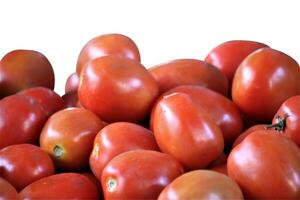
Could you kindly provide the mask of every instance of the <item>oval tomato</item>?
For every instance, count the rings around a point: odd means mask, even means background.
[[[66,94],[69,93],[77,92],[79,83],[79,78],[77,74],[78,73],[72,73],[68,78],[65,85],[65,92]]]
[[[14,187],[8,182],[4,179],[0,177],[0,199],[2,200],[6,200],[19,199],[18,193]]]
[[[241,134],[237,137],[232,146],[233,147],[237,146],[239,144],[251,133],[257,130],[267,130],[267,126],[269,125],[263,124],[258,124],[253,126],[252,126],[246,130]]]

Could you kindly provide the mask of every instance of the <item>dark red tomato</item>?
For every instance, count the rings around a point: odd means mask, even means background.
[[[288,137],[292,139],[298,146],[300,149],[300,95],[299,95],[288,98],[284,103],[283,103],[275,115],[273,119],[273,128],[278,131],[283,133]]]
[[[75,107],[80,107],[79,100],[78,101],[78,96],[77,92],[72,92],[74,93],[67,93],[62,96],[63,101],[64,99],[65,106],[66,108]]]
[[[227,170],[227,164],[226,163],[224,164],[219,165],[209,168],[209,169],[223,174],[226,175],[228,175]]]
[[[228,163],[227,162],[227,160],[228,156],[224,153],[222,153],[219,157],[210,164],[209,167],[213,167],[218,166],[224,164]]]
[[[237,70],[234,77],[232,87],[232,98],[242,112],[258,120],[265,122],[270,122],[282,103],[290,97],[300,94],[300,86],[299,82],[300,78],[300,69],[298,64],[294,59],[279,51],[269,48],[263,48],[252,53],[243,61]]]
[[[293,141],[276,131],[257,130],[249,135],[238,145],[233,149],[229,155],[227,164],[228,170],[228,175],[236,181],[240,186],[247,198],[254,199],[300,199],[300,166],[299,168],[300,160],[300,151]]]
[[[251,133],[257,130],[267,130],[267,125],[265,124],[258,124],[256,125],[255,125],[251,127],[246,130],[240,135],[237,137],[232,146],[233,147],[237,146],[239,144]]]
[[[35,181],[47,176],[53,175],[55,170],[51,159],[47,153],[42,150],[38,147],[30,144],[17,144],[3,148],[0,152],[0,177],[4,178],[12,184],[18,191],[22,189],[26,186]]]
[[[183,173],[183,169],[179,162],[178,162],[172,157],[166,154],[159,152],[147,150],[135,150],[123,153],[112,159],[105,167],[102,174],[102,181],[101,181],[105,199],[107,200],[114,199],[157,199],[159,194],[170,182]]]
[[[137,62],[127,58],[112,56],[105,56],[92,61],[82,70],[78,92],[80,103],[86,108],[94,112],[102,119],[108,122],[124,121],[133,122],[137,122],[145,118],[158,94],[158,85],[154,79],[144,66]]]
[[[205,170],[196,170],[191,172],[184,174],[176,179],[170,184],[165,188],[159,196],[158,200],[174,200],[180,199],[184,200],[193,199],[208,199],[229,200],[227,199],[243,200],[243,195],[238,185],[231,179],[227,176],[213,171]]]
[[[78,73],[72,73],[68,78],[65,85],[65,92],[66,94],[69,93],[77,92],[79,83],[79,78],[77,74]]]
[[[65,106],[65,104],[62,98],[56,93],[54,91],[44,87],[35,87],[33,88],[27,89],[20,92],[17,94],[28,96],[33,98],[38,101],[43,108],[45,112],[45,115],[48,117],[54,113],[64,108]]]
[[[209,64],[199,60],[191,59],[178,59],[152,67],[149,70],[158,83],[161,94],[172,88],[182,85],[199,85],[210,89],[222,94],[226,96],[228,92],[228,82],[226,77],[215,67]]]
[[[92,150],[93,146],[93,142],[96,135],[104,126],[103,122],[94,114],[86,109],[78,108],[69,108],[60,111],[52,115],[47,122],[44,127],[41,133],[40,140],[40,144],[41,148],[51,155],[55,164],[59,169],[66,170],[79,170],[83,168],[88,165],[89,156]]]
[[[106,35],[101,35],[94,38],[87,43],[82,49],[78,58],[77,64],[77,68],[76,70],[77,74],[80,74],[82,68],[90,61],[96,58],[97,58],[108,55],[113,55],[117,56],[124,57],[140,62],[140,54],[138,49],[136,45],[133,40],[132,40],[128,37],[124,35],[118,34],[104,34]]]
[[[17,92],[27,88],[41,86],[54,90],[54,72],[51,65],[48,60],[44,55],[39,52],[31,50],[14,50],[5,55],[2,59],[0,63],[0,97],[3,97],[17,93]]]
[[[151,116],[153,131],[158,145],[162,152],[172,155],[174,157],[184,165],[188,170],[204,168],[211,162],[219,157],[223,151],[224,143],[222,132],[213,119],[197,104],[193,101],[191,97],[183,93],[174,93],[164,97],[157,103]]]
[[[0,149],[10,145],[24,143],[35,143],[37,142],[42,128],[46,120],[46,116],[42,107],[35,99],[21,95],[13,95],[5,98],[0,101]]]
[[[100,181],[101,179],[101,174],[103,169],[110,160],[116,156],[124,152],[138,149],[159,150],[154,137],[151,131],[141,126],[132,123],[124,122],[116,122],[118,123],[109,124],[98,133],[94,141],[94,145],[93,150],[90,156],[90,166],[93,172]]]
[[[209,63],[217,67],[224,74],[225,74],[229,81],[229,85],[231,85],[232,80],[236,70],[242,61],[250,54],[256,50],[261,48],[268,47],[268,46],[262,43],[257,42],[253,41],[239,40],[231,40],[233,41],[228,41],[221,44],[217,46],[209,52],[205,59],[205,62]]]
[[[98,188],[96,188],[93,182],[88,178],[83,175],[75,173],[62,173],[43,178],[29,185],[20,192],[21,199],[29,199],[27,200],[34,199],[99,199],[99,193]]]
[[[101,187],[102,188],[100,181],[96,178],[92,172],[84,172],[80,174],[83,175],[89,179],[94,185],[94,187],[98,189],[99,194],[100,198],[97,199],[104,199],[102,191]]]
[[[15,188],[8,182],[4,179],[0,177],[0,199],[2,200],[6,200],[19,199],[18,193],[17,192]]]
[[[183,93],[187,94],[192,97],[195,102],[204,110],[209,113],[216,123],[220,128],[223,134],[224,139],[226,146],[231,145],[235,139],[239,136],[242,131],[243,127],[243,123],[241,115],[238,109],[235,104],[228,99],[222,95],[206,88],[199,86],[179,86],[167,92],[165,95],[171,94],[177,92]]]

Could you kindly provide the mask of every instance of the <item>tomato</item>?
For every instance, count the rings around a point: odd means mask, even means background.
[[[106,35],[101,35],[94,38],[87,43],[82,49],[78,58],[76,71],[78,75],[79,74],[84,66],[90,61],[96,58],[98,58],[107,55],[112,55],[124,57],[140,62],[140,54],[138,49],[136,45],[133,40],[132,40],[128,37],[124,35],[118,34],[104,34]]]
[[[109,200],[112,199],[156,199],[161,191],[174,179],[183,173],[183,169],[179,162],[169,155],[159,152],[147,150],[135,150],[123,153],[112,159],[105,167],[102,174],[102,181],[101,181],[105,199]]]
[[[228,171],[229,176],[235,180],[240,186],[243,191],[245,196],[251,199],[300,199],[300,169],[299,165],[300,161],[300,151],[296,145],[287,137],[275,131],[256,130],[249,135],[238,145],[233,149],[229,155],[227,163]]]
[[[197,170],[184,174],[177,178],[163,190],[159,196],[158,200],[192,199],[216,199],[221,200],[234,199],[238,200],[239,199],[243,200],[243,195],[238,185],[232,180],[228,177],[219,173],[213,171],[203,170]]]
[[[262,43],[257,42],[253,41],[239,40],[231,40],[233,41],[228,41],[221,44],[212,49],[208,54],[205,59],[205,62],[209,63],[217,67],[226,76],[229,81],[229,85],[231,85],[232,81],[234,75],[236,70],[242,61],[250,54],[256,50],[261,48],[268,47],[268,46]]]
[[[218,166],[224,164],[228,163],[227,162],[227,160],[228,156],[224,153],[222,153],[218,158],[211,163],[210,163],[209,167],[213,167]]]
[[[95,186],[93,182],[88,178],[83,175],[75,173],[62,173],[43,178],[29,185],[23,189],[20,193],[21,199],[98,199],[100,195],[98,190]]]
[[[97,199],[104,199],[103,194],[101,189],[102,187],[100,181],[96,178],[98,177],[95,177],[93,173],[89,172],[82,172],[84,173],[79,173],[82,175],[88,178],[94,185],[94,187],[98,189],[99,194],[100,198]]]
[[[65,92],[66,94],[69,93],[77,92],[79,83],[79,78],[77,74],[78,73],[72,73],[68,78],[65,85]]]
[[[17,192],[15,188],[8,182],[4,179],[0,177],[0,199],[3,200],[19,199],[18,193]]]
[[[269,48],[263,48],[252,53],[241,63],[236,72],[233,80],[232,89],[232,97],[233,101],[241,110],[243,112],[251,117],[264,122],[270,122],[282,103],[290,97],[300,94],[300,86],[299,82],[300,78],[300,69],[298,64],[294,59],[279,51]]]
[[[3,148],[0,152],[0,169],[2,169],[0,172],[0,176],[4,178],[8,181],[18,190],[22,189],[29,184],[44,177],[54,174],[54,166],[51,159],[47,153],[42,150],[38,147],[30,144],[17,144]]]
[[[108,125],[99,132],[96,137],[94,141],[94,145],[93,150],[90,156],[90,166],[93,172],[100,181],[102,171],[105,166],[111,159],[120,154],[127,151],[139,149],[159,150],[156,143],[155,139],[151,131],[141,126],[132,123],[124,122],[116,122]]]
[[[235,104],[228,99],[222,95],[206,88],[199,86],[179,86],[165,93],[166,95],[177,92],[183,93],[187,94],[192,97],[195,102],[204,110],[209,113],[216,123],[220,128],[223,134],[224,140],[227,147],[232,144],[236,137],[238,137],[242,131],[243,127],[243,123],[241,115],[238,109]]]
[[[54,72],[51,65],[48,60],[44,55],[39,52],[31,50],[14,50],[5,55],[2,59],[0,63],[0,97],[3,97],[14,94],[21,90],[32,87],[41,86],[54,90]]]
[[[71,93],[67,93],[62,96],[63,101],[64,99],[65,106],[66,108],[75,107],[81,107],[78,99],[78,95],[77,92],[73,92]]]
[[[269,125],[263,124],[259,124],[255,125],[251,127],[246,130],[241,134],[237,137],[232,146],[233,147],[237,146],[239,144],[251,133],[257,130],[267,130],[267,126]]]
[[[194,169],[205,168],[209,163],[218,158],[223,151],[224,146],[224,142],[221,130],[220,129],[215,122],[199,105],[195,103],[191,97],[183,93],[174,93],[163,97],[158,103],[157,103],[151,116],[151,120],[153,125],[153,131],[158,145],[162,152],[172,155],[185,166],[185,168],[190,170]]]
[[[225,164],[227,163],[223,164],[208,168],[211,170],[221,173],[225,175],[228,175],[227,170],[227,164]]]
[[[139,63],[127,58],[112,56],[104,56],[106,57],[99,58],[92,61],[87,65],[83,69],[80,76],[80,83],[78,91],[79,99],[83,106],[97,114],[102,120],[109,122],[125,121],[132,122],[137,122],[145,118],[158,94],[158,87],[156,82],[147,70]]]
[[[47,152],[52,157],[55,164],[59,169],[66,170],[79,170],[83,168],[88,165],[88,159],[93,147],[93,141],[96,135],[100,129],[104,127],[103,123],[96,115],[89,111],[85,109],[79,108],[69,108],[60,111],[52,115],[46,123],[41,133],[40,140],[40,144],[41,148]]]
[[[42,107],[35,99],[21,95],[13,95],[5,98],[0,101],[0,149],[10,145],[24,143],[37,143],[40,132],[46,120],[46,116]]]
[[[165,92],[170,89],[182,85],[199,85],[210,89],[222,94],[226,96],[228,92],[228,82],[225,76],[215,67],[209,64],[199,60],[191,59],[179,59],[175,60],[155,66],[149,69],[150,72],[158,83],[159,87],[161,93]]]

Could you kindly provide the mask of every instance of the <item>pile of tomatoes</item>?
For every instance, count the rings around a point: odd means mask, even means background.
[[[289,56],[264,44],[252,41],[228,41],[214,48],[203,61],[195,59],[179,59],[157,65],[148,69],[141,64],[139,51],[135,43],[129,38],[120,34],[106,34],[92,39],[83,47],[78,59],[76,73],[70,75],[66,83],[66,94],[61,97],[53,91],[55,78],[51,64],[43,54],[30,50],[17,50],[10,52],[3,57],[0,63],[0,199],[157,199],[161,200],[190,199],[300,199],[300,71],[299,64]]]

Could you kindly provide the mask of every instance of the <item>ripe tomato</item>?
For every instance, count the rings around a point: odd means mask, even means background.
[[[54,166],[51,159],[46,152],[45,152],[38,147],[30,144],[17,144],[3,148],[0,152],[0,177],[4,178],[12,184],[18,191],[22,189],[26,186],[35,181],[47,176],[54,174]]]
[[[252,126],[246,130],[241,134],[237,137],[232,146],[233,147],[237,146],[239,144],[251,133],[257,130],[267,130],[267,126],[269,125],[263,124],[258,124],[253,126]]]
[[[102,174],[102,181],[101,181],[105,199],[109,200],[112,199],[156,199],[161,191],[174,179],[183,173],[183,169],[179,162],[178,162],[172,157],[166,154],[159,152],[147,150],[135,150],[123,153],[112,159],[105,167]]]
[[[132,123],[124,122],[118,122],[116,123],[110,124],[103,128],[97,135],[94,141],[94,145],[93,150],[90,156],[90,166],[93,172],[100,181],[101,179],[101,175],[102,171],[105,166],[111,159],[120,154],[127,151],[139,149],[159,150],[154,137],[151,131],[141,126]]]
[[[225,200],[230,199],[241,200],[243,199],[243,195],[238,185],[232,180],[228,177],[222,174],[213,171],[205,170],[196,170],[182,175],[177,178],[163,190],[159,196],[158,200],[190,199],[216,199]]]
[[[0,199],[2,200],[6,200],[19,199],[18,193],[17,192],[15,188],[8,182],[4,179],[0,177]]]
[[[229,176],[235,180],[240,186],[243,191],[245,196],[252,199],[300,199],[300,169],[299,165],[300,161],[300,151],[294,143],[290,139],[275,131],[256,130],[249,135],[238,145],[233,149],[229,155],[227,164]]]
[[[95,186],[93,182],[88,178],[83,175],[75,173],[62,173],[43,178],[29,185],[23,189],[20,193],[21,199],[98,199],[100,195],[98,190]]]
[[[227,170],[227,164],[225,164],[227,163],[223,164],[208,168],[211,170],[221,173],[225,175],[228,175]]]
[[[140,62],[140,54],[138,49],[136,45],[133,40],[132,40],[128,37],[124,35],[118,34],[104,34],[106,35],[101,35],[94,38],[87,43],[82,49],[78,58],[76,71],[78,75],[79,74],[84,66],[90,61],[96,58],[98,58],[107,55],[114,55],[124,57]]]
[[[62,96],[63,101],[64,99],[65,106],[66,108],[75,107],[81,107],[80,104],[79,99],[78,101],[78,96],[77,92],[73,92],[71,93],[67,93]]]
[[[137,122],[145,118],[150,110],[153,103],[158,94],[158,86],[156,82],[149,72],[139,63],[127,58],[112,56],[105,56],[92,61],[83,68],[80,78],[80,83],[78,91],[79,99],[81,103],[85,108],[89,109],[98,115],[102,120],[109,122],[124,121],[133,122]]]
[[[88,165],[88,159],[93,147],[93,142],[96,135],[100,129],[104,127],[103,123],[96,115],[89,111],[85,109],[79,108],[69,108],[60,111],[52,115],[46,123],[41,133],[40,140],[40,144],[41,148],[47,152],[52,157],[55,164],[59,169],[70,170],[79,170],[83,168]]]
[[[228,156],[224,153],[222,153],[218,158],[211,163],[210,163],[209,167],[211,168],[212,167],[218,166],[224,164],[228,163],[227,162],[227,160]]]
[[[54,88],[54,72],[51,65],[48,60],[44,55],[39,52],[30,50],[14,50],[5,55],[2,59],[0,63],[0,98],[3,97],[14,94],[21,90],[32,87],[41,86],[49,88],[53,90]]]
[[[149,69],[150,72],[158,83],[159,86],[160,94],[172,88],[182,85],[199,85],[210,89],[222,94],[226,96],[228,92],[228,82],[225,76],[215,67],[209,64],[199,60],[191,59],[178,59],[165,63],[155,66]]]
[[[172,155],[185,166],[189,170],[194,169],[205,168],[211,162],[217,158],[223,152],[224,142],[221,130],[210,116],[199,105],[195,103],[191,97],[183,93],[173,93],[162,98],[155,106],[151,116],[153,131],[158,145],[162,152]]]
[[[279,51],[269,48],[263,48],[252,53],[244,60],[238,68],[233,79],[232,90],[232,96],[233,100],[241,110],[243,112],[251,117],[264,122],[270,122],[282,103],[290,97],[296,95],[300,94],[300,86],[299,82],[300,78],[300,69],[298,64],[294,59]]]
[[[77,92],[79,83],[79,78],[77,74],[78,73],[72,73],[68,78],[65,85],[65,92],[66,94],[69,93]]]
[[[0,101],[0,149],[10,145],[24,143],[37,143],[40,132],[46,120],[46,116],[42,107],[35,99],[21,95],[13,95],[5,98]]]
[[[233,41],[228,41],[221,44],[217,46],[209,52],[205,59],[205,62],[209,63],[217,67],[224,74],[225,74],[229,81],[229,85],[231,86],[232,80],[236,70],[240,64],[248,55],[256,50],[261,48],[268,47],[268,46],[262,43],[252,41],[240,40],[231,40]]]

